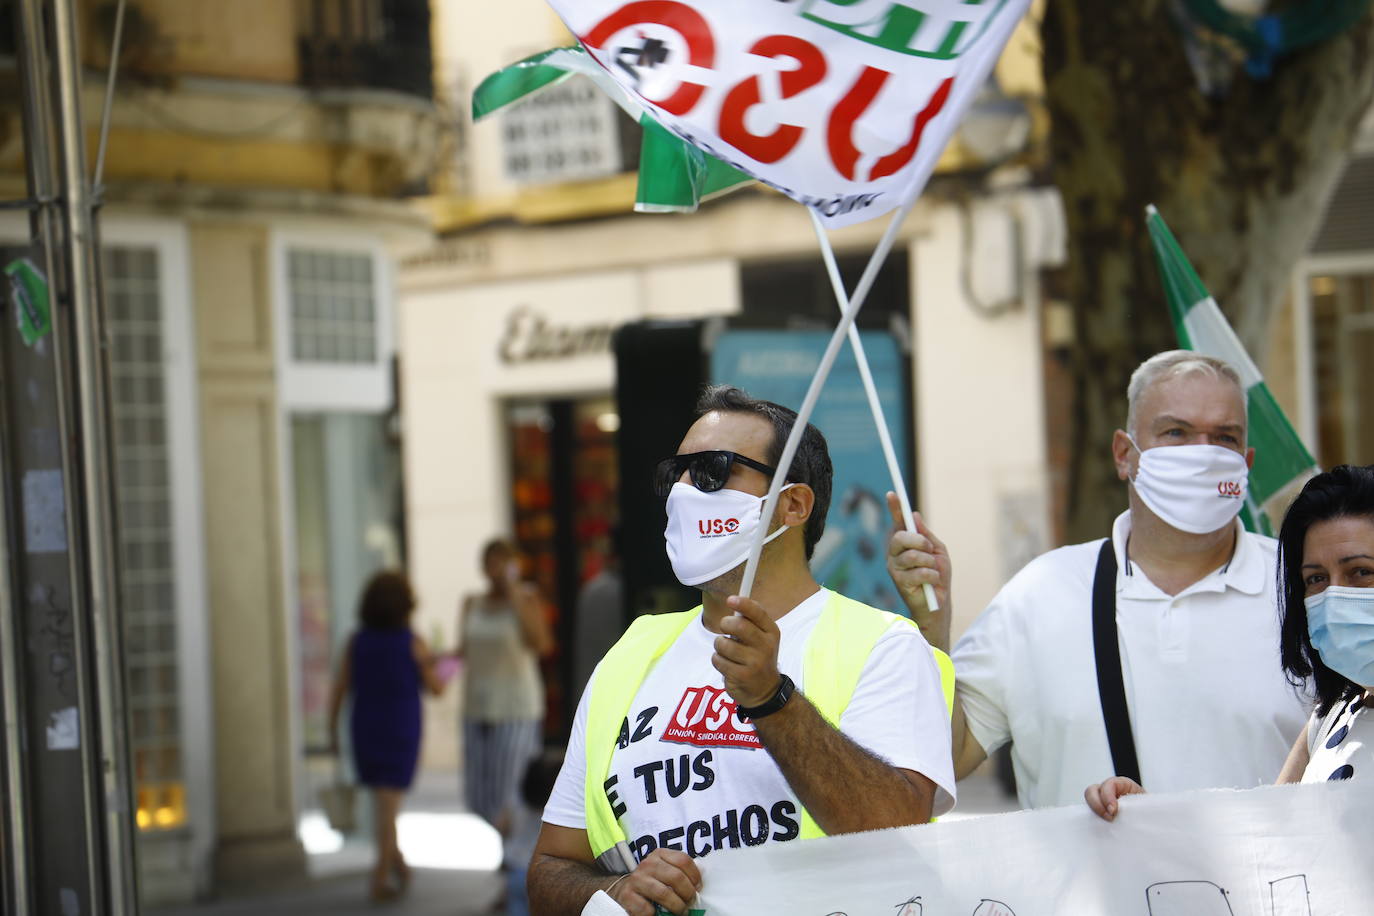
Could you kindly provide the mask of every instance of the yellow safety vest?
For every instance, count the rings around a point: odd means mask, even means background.
[[[585,738],[585,809],[588,840],[596,858],[627,838],[613,812],[604,788],[622,722],[627,718],[630,705],[653,664],[702,613],[700,606],[687,612],[640,616],[605,656],[591,684]],[[914,626],[914,621],[832,593],[808,640],[803,658],[805,695],[827,721],[837,728],[872,650],[881,635],[898,619]],[[946,653],[931,647],[939,669],[947,713],[952,715],[954,696],[954,668]],[[801,809],[801,839],[825,836],[806,810]]]

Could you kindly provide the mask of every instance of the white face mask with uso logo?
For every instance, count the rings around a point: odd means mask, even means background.
[[[1137,473],[1132,482],[1137,493],[1148,508],[1163,521],[1180,531],[1201,534],[1217,531],[1233,520],[1243,507],[1248,481],[1248,466],[1243,455],[1225,447],[1202,444],[1161,446],[1141,451],[1132,438],[1132,444],[1140,453]]]
[[[677,482],[671,489],[667,501],[666,550],[675,575],[682,584],[689,586],[703,584],[728,572],[745,562],[757,527],[762,523],[763,497],[728,488],[705,494],[689,483]],[[783,525],[766,537],[765,544],[779,536],[788,529]],[[783,491],[794,485],[786,484]]]

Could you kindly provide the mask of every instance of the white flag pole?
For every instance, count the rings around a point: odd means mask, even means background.
[[[883,410],[858,329],[851,323],[848,330],[848,337],[876,427],[894,490],[899,500],[904,527],[908,532],[917,533],[908,495]],[[843,314],[849,301],[827,232],[815,209],[808,208],[839,310]],[[929,612],[937,612],[940,607],[933,588],[929,583],[924,583],[923,593]]]
[[[842,344],[869,292],[884,261],[894,245],[902,223],[916,203],[917,197],[913,195],[912,199],[903,204],[894,214],[884,235],[873,252],[853,296],[843,308],[841,318],[829,342],[799,410],[793,427],[788,437],[761,510],[765,523],[757,527],[750,549],[739,594],[747,598],[751,593],[763,544],[776,503],[803,433]]]

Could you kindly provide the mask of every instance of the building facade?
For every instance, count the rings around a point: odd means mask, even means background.
[[[476,555],[483,539],[509,533],[538,558],[561,524],[591,546],[591,553],[532,571],[559,620],[574,612],[568,597],[599,568],[600,526],[540,508],[559,503],[554,440],[560,415],[575,428],[568,439],[618,456],[606,466],[622,474],[643,472],[620,459],[632,446],[617,441],[616,365],[609,332],[634,321],[721,318],[726,325],[786,331],[833,326],[817,245],[802,207],[757,186],[730,194],[689,215],[633,214],[637,129],[592,89],[573,80],[487,122],[462,124],[460,168],[430,203],[439,243],[403,264],[400,294],[410,566],[435,615],[428,624],[450,633],[459,595],[481,587]],[[986,97],[977,102],[911,217],[866,314],[895,329],[909,360],[905,421],[913,444],[914,500],[956,557],[955,636],[1014,572],[1061,537],[1070,428],[1063,356],[1074,346],[1071,309],[1053,295],[1066,250],[1059,195],[1046,184],[1036,6],[1007,47]],[[1267,347],[1255,355],[1279,401],[1322,463],[1374,460],[1359,415],[1368,395],[1356,349],[1374,324],[1374,221],[1367,216],[1374,183],[1367,129],[1319,235],[1300,265]],[[529,54],[574,41],[544,3],[512,0],[497,13],[454,2],[436,6],[436,47],[442,79],[464,98],[487,75]],[[882,226],[864,224],[833,234],[841,260],[860,267]],[[452,767],[455,742],[436,740],[428,748],[431,763]],[[661,530],[647,524],[620,534],[628,542],[661,544]],[[430,735],[453,729],[455,697],[434,713]],[[605,490],[618,480],[566,478],[577,488]],[[565,715],[577,697],[552,691],[556,715]],[[532,342],[586,340],[596,346],[532,346]]]
[[[531,571],[563,633],[570,633],[577,591],[605,563],[605,533],[623,520],[595,502],[621,485],[617,475],[649,474],[623,460],[633,444],[618,442],[620,419],[612,332],[630,323],[720,319],[723,326],[787,334],[832,328],[837,315],[808,216],[799,204],[757,187],[734,192],[691,215],[634,214],[638,129],[593,89],[574,79],[490,121],[463,124],[460,168],[429,204],[441,242],[403,263],[399,299],[410,569],[428,608],[438,611],[425,625],[451,634],[460,595],[483,587],[477,558],[481,543],[498,534],[513,535],[531,559]],[[972,614],[1014,568],[1050,544],[1043,393],[1041,273],[1063,261],[1063,228],[1057,197],[1032,181],[1034,155],[1024,138],[1044,133],[1033,34],[1022,30],[999,65],[996,98],[980,109],[982,134],[961,133],[945,157],[929,192],[910,218],[860,322],[895,339],[905,362],[901,413],[889,422],[912,442],[913,498],[960,558],[958,613]],[[554,14],[539,0],[513,0],[498,9],[453,2],[435,5],[440,78],[465,97],[486,75],[529,54],[573,41]],[[881,219],[832,234],[851,288],[883,229]],[[437,738],[453,731],[459,696],[433,709],[426,752],[434,766],[453,766],[456,742]],[[552,719],[569,717],[578,689],[560,667],[566,644],[549,670]],[[662,547],[662,518],[619,533],[624,544]],[[575,557],[555,556],[560,536],[580,545]],[[887,531],[868,492],[868,525]],[[861,399],[852,421],[872,434]],[[835,447],[848,433],[823,427]],[[878,500],[888,484],[874,480]],[[577,504],[560,514],[560,499]]]
[[[329,771],[323,707],[338,646],[351,625],[358,586],[373,569],[403,563],[399,447],[394,425],[395,269],[399,254],[428,240],[427,219],[403,199],[423,189],[446,144],[433,86],[429,4],[410,0],[321,0],[222,4],[144,0],[127,8],[100,212],[112,372],[120,574],[142,885],[145,902],[190,899],[218,888],[302,874],[306,865],[296,822]],[[88,149],[94,158],[116,3],[79,2]],[[0,101],[0,193],[9,200],[26,196],[18,92]],[[0,241],[23,246],[30,230],[20,212],[0,215]],[[16,75],[13,41],[0,44],[0,80],[13,86]],[[11,29],[13,5],[0,3],[0,34]]]

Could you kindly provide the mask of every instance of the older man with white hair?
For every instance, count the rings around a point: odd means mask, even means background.
[[[1081,803],[1084,787],[1115,775],[1133,775],[1160,792],[1269,783],[1288,753],[1289,739],[1307,719],[1307,706],[1280,668],[1274,539],[1246,532],[1238,521],[1254,451],[1247,446],[1246,399],[1236,371],[1222,361],[1187,351],[1168,351],[1143,362],[1129,381],[1126,429],[1114,431],[1112,449],[1119,478],[1127,483],[1129,509],[1116,519],[1110,538],[1060,548],[1038,557],[1014,576],[964,634],[952,652],[958,683],[952,746],[959,779],[1010,740],[1020,800],[1028,808]],[[951,563],[943,545],[923,524],[920,534],[894,533],[889,549],[889,571],[933,645],[949,644],[949,605],[936,616],[926,614],[920,586],[929,582],[948,595]]]

